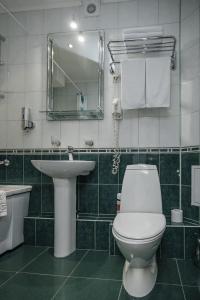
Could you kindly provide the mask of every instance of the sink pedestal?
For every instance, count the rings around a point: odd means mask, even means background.
[[[54,205],[55,215],[54,220],[55,218],[54,231],[54,257],[65,257],[69,255],[76,250],[76,180],[77,176],[72,178],[68,178],[62,179],[53,178],[54,186]]]
[[[33,160],[31,161],[34,167],[44,174],[53,178],[54,186],[54,210],[55,214],[54,233],[54,257],[65,257],[69,255],[76,250],[76,179],[78,175],[86,176],[94,169],[95,165],[95,161],[71,160]]]

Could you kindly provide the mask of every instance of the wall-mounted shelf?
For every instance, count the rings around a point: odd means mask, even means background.
[[[130,57],[131,58],[137,54],[144,54],[144,55],[157,53],[161,54],[162,53],[168,53],[171,57],[171,69],[174,70],[176,66],[176,37],[169,35],[163,36],[151,36],[147,37],[135,38],[124,40],[119,40],[109,41],[108,45],[107,45],[112,61],[110,65],[110,69],[111,73],[114,73],[113,65],[120,64],[121,61]]]

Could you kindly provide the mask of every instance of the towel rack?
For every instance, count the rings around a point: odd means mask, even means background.
[[[111,58],[112,62],[110,64],[110,71],[113,75],[114,71],[114,65],[119,63],[130,54],[138,54],[159,53],[163,53],[165,52],[170,54],[171,58],[171,69],[175,71],[176,63],[176,38],[171,35],[164,35],[162,36],[154,36],[135,38],[123,40],[117,40],[109,41],[107,45]]]

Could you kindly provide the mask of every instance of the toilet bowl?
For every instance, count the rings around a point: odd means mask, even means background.
[[[136,297],[144,297],[152,290],[156,282],[157,274],[156,252],[159,246],[162,237],[166,227],[166,221],[165,217],[162,213],[162,205],[160,187],[157,169],[156,166],[150,165],[132,165],[127,166],[122,185],[121,204],[120,212],[115,218],[113,224],[112,233],[121,252],[126,259],[123,271],[123,285],[129,295]]]
[[[24,235],[23,231],[24,225],[24,217],[28,215],[28,211],[30,192],[33,188],[30,186],[4,185],[0,185],[0,190],[4,190],[6,192],[7,208],[7,216],[0,217],[0,254],[12,249],[24,242]]]

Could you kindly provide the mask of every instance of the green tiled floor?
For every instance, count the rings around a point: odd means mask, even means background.
[[[38,247],[22,246],[13,251],[0,256],[0,299],[7,300],[25,299],[50,300],[129,300],[137,299],[146,300],[200,300],[200,270],[194,265],[192,260],[163,259],[158,261],[158,274],[156,286],[150,294],[143,298],[136,298],[130,297],[122,287],[122,271],[124,262],[122,256],[109,256],[107,252],[99,251],[94,251],[78,250],[67,258],[54,258],[52,248],[42,247]]]

